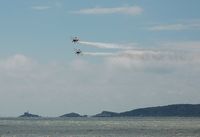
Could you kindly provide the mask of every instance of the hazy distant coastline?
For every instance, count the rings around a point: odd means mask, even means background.
[[[172,104],[174,105],[161,106],[151,107],[135,109],[130,111],[121,112],[121,113],[106,111],[102,111],[102,112],[92,116],[90,117],[200,117],[200,104]],[[72,112],[72,113],[65,114],[58,117],[64,118],[67,117],[88,117],[88,115],[81,115],[77,113]],[[34,114],[28,113],[30,112],[25,112],[24,114],[19,116],[19,117],[32,118],[40,118],[41,116]]]

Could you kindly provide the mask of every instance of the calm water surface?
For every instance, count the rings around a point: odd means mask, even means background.
[[[58,118],[49,118],[35,119],[13,118],[0,118],[0,137],[200,137],[200,118],[147,118],[142,118],[68,118],[64,119]]]

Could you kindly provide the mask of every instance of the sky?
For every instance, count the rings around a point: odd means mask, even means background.
[[[43,116],[57,116],[72,112],[92,115],[105,110],[120,112],[134,109],[144,107],[173,104],[186,103],[196,104],[199,103],[200,93],[200,16],[200,0],[103,0],[33,0],[20,0],[14,1],[0,0],[0,116],[18,116],[26,111]],[[81,41],[90,42],[90,45],[86,44],[72,44],[70,37],[78,36]],[[115,46],[119,45],[132,47],[133,50],[120,48],[106,48],[107,45]],[[73,48],[80,49],[87,54],[76,56]],[[103,45],[105,48],[98,48]]]

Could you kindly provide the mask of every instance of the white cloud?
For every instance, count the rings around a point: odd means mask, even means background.
[[[50,6],[33,6],[32,8],[33,10],[42,11],[47,10],[51,8]]]
[[[156,31],[172,30],[183,30],[187,29],[187,26],[186,26],[182,24],[169,24],[167,25],[162,25],[154,26],[150,28],[149,29],[149,30]]]
[[[106,8],[95,8],[81,9],[77,11],[73,11],[72,13],[81,14],[125,14],[134,15],[138,15],[142,13],[143,11],[143,9],[141,7],[137,6],[128,6],[126,7],[122,7]]]
[[[185,23],[165,24],[161,24],[153,26],[149,28],[148,29],[152,31],[175,31],[190,30],[200,30],[200,22],[198,21],[196,22],[189,22]]]
[[[45,11],[51,9],[55,9],[55,8],[59,9],[62,8],[63,5],[61,1],[55,1],[47,4],[41,5],[32,6],[31,8],[34,10],[39,11]]]

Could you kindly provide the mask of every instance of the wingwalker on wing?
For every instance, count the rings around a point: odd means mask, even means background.
[[[76,44],[77,43],[79,42],[79,38],[77,37],[73,37],[72,39],[72,43]]]
[[[82,51],[79,49],[73,49],[75,50],[75,54],[78,55],[82,55]]]

